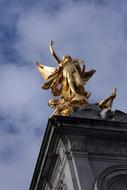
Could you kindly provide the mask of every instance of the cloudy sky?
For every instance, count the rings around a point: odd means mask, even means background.
[[[51,66],[55,66],[55,62],[49,52],[48,44],[50,40],[54,40],[57,53],[61,56],[65,54],[69,54],[77,58],[85,60],[87,69],[96,69],[97,71],[94,76],[87,85],[87,90],[92,92],[90,100],[93,103],[110,95],[113,88],[117,86],[117,96],[112,109],[119,109],[127,113],[127,63],[127,0],[73,0],[21,0],[0,0],[0,185],[2,190],[28,190],[29,188],[38,154],[42,140],[47,121],[52,111],[46,104],[50,96],[50,92],[41,90],[42,79],[37,70],[35,63],[36,61]]]

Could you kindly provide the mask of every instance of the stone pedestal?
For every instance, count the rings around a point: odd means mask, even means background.
[[[121,184],[123,185],[122,190],[127,189],[127,121],[127,116],[124,112],[116,111],[110,115],[111,117],[103,119],[101,117],[100,110],[95,107],[93,108],[89,107],[83,110],[79,110],[70,117],[55,116],[49,120],[45,133],[42,145],[33,177],[30,188],[30,190],[116,190],[120,190]]]

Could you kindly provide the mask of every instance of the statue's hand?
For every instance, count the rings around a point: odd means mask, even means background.
[[[85,65],[85,64],[84,60],[78,60],[79,64],[81,64]]]
[[[51,40],[50,45],[51,46],[55,43],[53,42],[55,41]]]
[[[80,63],[85,64],[85,61],[83,60],[80,61],[82,62]]]

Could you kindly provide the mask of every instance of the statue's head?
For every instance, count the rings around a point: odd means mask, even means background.
[[[72,57],[68,55],[64,55],[66,56],[63,56],[63,61],[66,62],[71,62],[72,61]]]

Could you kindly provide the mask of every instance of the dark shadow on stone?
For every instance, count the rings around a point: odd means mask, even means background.
[[[79,108],[80,107],[75,107],[74,110],[73,114],[70,116],[72,117],[87,118],[99,119],[99,115],[101,110],[99,106],[90,104],[89,105]]]

